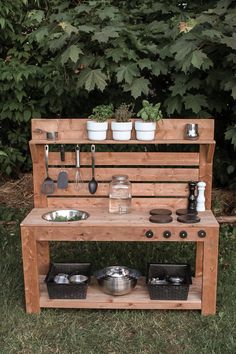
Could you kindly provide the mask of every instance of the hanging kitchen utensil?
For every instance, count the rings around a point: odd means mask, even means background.
[[[96,180],[95,179],[95,145],[91,145],[91,149],[92,165],[92,178],[89,182],[88,186],[90,194],[94,194],[96,192],[98,184]]]
[[[75,183],[75,190],[79,190],[83,183],[82,176],[81,177],[80,162],[80,149],[79,145],[76,145],[75,151],[76,159],[76,166]]]
[[[48,164],[49,146],[47,145],[45,145],[45,163],[46,173],[46,177],[42,184],[41,188],[41,192],[44,194],[48,195],[49,194],[53,194],[55,189],[54,181],[49,177],[48,170]]]
[[[57,181],[57,188],[62,189],[66,189],[68,186],[68,175],[66,170],[65,169],[65,165],[62,165],[61,167],[61,171],[59,173]],[[64,162],[65,160],[65,151],[64,146],[62,143],[60,146],[60,156],[61,162]]]

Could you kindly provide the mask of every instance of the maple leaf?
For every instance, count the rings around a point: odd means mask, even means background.
[[[189,94],[184,97],[184,104],[186,109],[190,109],[191,110],[195,113],[199,113],[201,111],[202,107],[207,107],[208,105],[206,99],[207,98],[203,95],[197,95]]]
[[[75,45],[72,45],[66,49],[62,54],[61,57],[61,62],[63,66],[70,58],[75,64],[78,61],[80,54],[83,54],[83,52],[80,47],[79,47]]]
[[[207,55],[203,52],[200,50],[195,50],[192,54],[191,64],[195,67],[199,69],[200,69],[203,63],[206,59],[208,59]]]
[[[142,95],[142,94],[147,95],[148,95],[149,91],[149,87],[148,87],[150,83],[149,80],[146,79],[142,77],[134,79],[131,85],[125,85],[124,90],[125,91],[131,91],[131,95],[135,98],[136,98]]]
[[[128,66],[123,66],[119,67],[116,71],[117,71],[116,77],[117,75],[117,82],[119,83],[123,81],[123,79],[126,83],[131,84],[135,76],[136,78],[139,74],[139,71],[137,66],[138,65],[133,63],[131,64],[126,65]]]
[[[100,70],[102,69],[92,69],[88,68],[83,70],[82,71],[78,77],[78,80],[77,87],[82,87],[84,86],[87,91],[92,91],[96,87],[101,91],[103,91],[107,84],[106,79],[107,81],[107,76]]]

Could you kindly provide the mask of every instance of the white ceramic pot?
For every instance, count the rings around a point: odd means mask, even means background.
[[[92,120],[88,120],[87,123],[88,140],[104,140],[107,138],[108,122],[97,122]]]
[[[154,140],[155,136],[156,126],[156,122],[143,122],[142,120],[139,120],[135,121],[136,139],[139,140]]]
[[[132,121],[128,122],[120,122],[112,121],[111,124],[112,134],[113,140],[130,140],[131,138],[132,125]]]

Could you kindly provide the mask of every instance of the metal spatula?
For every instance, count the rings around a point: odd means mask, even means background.
[[[41,188],[41,192],[44,194],[53,194],[55,189],[54,182],[49,176],[48,171],[48,162],[49,146],[47,145],[45,145],[45,163],[46,173],[46,177],[42,184]]]
[[[66,168],[64,167],[66,166],[61,166],[62,169],[58,175],[57,184],[57,188],[62,189],[66,189],[68,186],[68,176],[67,171],[63,170],[63,167]],[[64,162],[65,160],[65,151],[63,143],[61,146],[60,144],[60,156],[61,162]]]
[[[76,166],[75,183],[75,190],[80,190],[80,189],[83,184],[83,180],[81,175],[80,162],[80,147],[77,143],[75,150],[76,162]]]

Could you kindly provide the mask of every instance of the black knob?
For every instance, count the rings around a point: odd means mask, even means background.
[[[163,232],[163,237],[166,238],[170,238],[171,236],[171,232],[167,230]]]
[[[185,231],[180,231],[179,235],[181,239],[182,238],[186,238],[187,236],[187,232]]]
[[[199,230],[198,233],[198,237],[202,238],[206,237],[206,231],[204,230]]]
[[[145,236],[148,238],[152,238],[154,235],[152,230],[149,230],[145,232]]]

